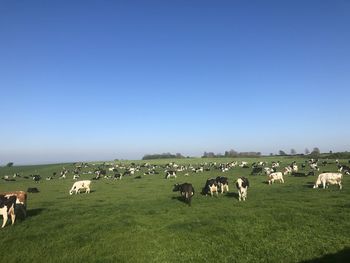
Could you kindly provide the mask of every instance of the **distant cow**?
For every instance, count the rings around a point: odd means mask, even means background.
[[[281,181],[279,182],[284,183],[283,175],[282,172],[274,172],[276,173],[272,173],[266,177],[268,178],[268,183],[271,184],[275,182],[273,181]]]
[[[221,193],[228,192],[229,190],[228,182],[228,178],[226,177],[218,176],[216,179],[216,181],[220,189]]]
[[[16,216],[15,213],[16,196],[11,196],[7,197],[4,195],[0,195],[0,215],[2,215],[3,219],[2,229],[6,224],[8,219],[8,215],[12,216],[11,217],[12,225],[14,224]]]
[[[74,183],[69,193],[71,196],[74,192],[76,194],[80,193],[81,190],[85,190],[87,192],[85,193],[90,193],[90,190],[91,180],[84,180],[82,181],[78,181]]]
[[[251,175],[255,175],[260,174],[263,172],[263,168],[261,167],[254,167],[251,173]]]
[[[239,177],[236,182],[236,186],[238,190],[239,198],[239,200],[240,202],[243,198],[243,201],[245,201],[247,197],[247,190],[249,186],[249,182],[247,178],[243,177]]]
[[[343,175],[340,173],[320,173],[318,177],[316,182],[313,188],[318,188],[319,185],[322,184],[324,189],[330,184],[332,185],[335,184],[339,185],[339,188],[341,191],[342,187],[342,182]]]
[[[345,165],[341,165],[337,167],[339,168],[338,171],[340,172],[344,172],[344,173],[349,175],[350,173],[350,167],[349,167]]]
[[[35,182],[39,182],[41,180],[41,176],[39,175],[33,175],[32,178]]]
[[[206,196],[210,191],[211,196],[213,196],[214,191],[218,197],[218,184],[216,180],[217,179],[211,178],[211,179],[207,179],[206,183],[203,189],[203,192]]]
[[[176,171],[166,171],[165,179],[168,179],[172,177],[176,178],[177,176],[176,175]]]
[[[191,205],[191,199],[195,192],[193,187],[192,184],[186,183],[182,184],[175,184],[173,190],[173,192],[179,191],[182,197],[184,197],[185,201],[186,202],[187,202],[190,207]]]

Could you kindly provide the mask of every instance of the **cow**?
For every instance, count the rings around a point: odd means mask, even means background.
[[[75,195],[76,194],[80,193],[80,190],[85,189],[86,194],[87,193],[90,193],[90,190],[91,180],[81,180],[83,181],[78,181],[74,183],[69,193],[71,196],[75,191]]]
[[[271,184],[275,182],[273,181],[281,181],[279,182],[284,183],[283,175],[282,172],[274,172],[276,173],[272,173],[266,177],[268,177],[268,183]]]
[[[335,184],[339,185],[339,188],[341,191],[342,187],[342,183],[341,183],[343,176],[341,173],[333,173],[330,172],[326,173],[320,173],[318,177],[313,188],[318,188],[319,185],[322,184],[324,189],[330,184],[332,185]]]
[[[216,181],[221,191],[221,195],[222,194],[226,191],[227,192],[229,191],[228,180],[228,178],[226,177],[218,176],[216,179]]]
[[[210,191],[211,196],[213,196],[214,191],[218,197],[218,182],[217,184],[216,179],[212,178],[211,179],[207,179],[206,183],[203,189],[203,192],[206,196]]]
[[[348,175],[350,174],[350,167],[349,167],[345,165],[339,165],[338,167],[339,169],[338,170],[339,172],[343,172]]]
[[[247,196],[247,190],[249,186],[249,182],[247,178],[243,177],[239,177],[236,182],[236,186],[238,190],[239,197],[239,201],[243,200],[244,201],[246,200]]]
[[[319,171],[319,169],[317,163],[311,163],[310,166],[311,169],[315,171]]]
[[[32,180],[33,178],[34,182],[38,182],[37,183],[41,180],[41,176],[39,175],[32,175]]]
[[[176,178],[177,176],[176,175],[176,171],[166,171],[165,179],[168,179],[172,177]]]
[[[16,216],[15,213],[16,196],[11,196],[7,197],[4,195],[0,195],[0,214],[2,215],[3,219],[2,229],[6,224],[8,219],[8,215],[12,216],[11,217],[12,225],[14,224]]]
[[[113,179],[117,179],[121,180],[122,178],[122,174],[118,173],[115,173],[113,177]]]
[[[251,175],[255,175],[260,174],[263,172],[263,168],[261,167],[253,167],[253,169],[251,173]]]
[[[192,184],[188,183],[184,183],[182,184],[175,184],[173,190],[173,192],[179,191],[181,195],[185,200],[185,202],[187,202],[190,207],[191,205],[191,199],[195,192],[194,188],[193,188]]]
[[[276,161],[278,162],[272,162],[271,166],[273,167],[271,168],[275,168],[279,167],[280,163],[280,161]]]
[[[5,197],[16,196],[15,213],[18,214],[18,211],[19,209],[22,215],[24,219],[25,218],[27,213],[27,193],[23,191],[10,191],[6,192],[1,192],[0,195],[4,195]]]

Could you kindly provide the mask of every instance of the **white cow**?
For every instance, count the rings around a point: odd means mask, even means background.
[[[268,178],[268,183],[271,184],[275,182],[273,181],[281,181],[279,182],[284,183],[283,175],[282,172],[274,172],[276,173],[272,173],[267,176]]]
[[[85,188],[86,193],[90,193],[90,188],[91,180],[85,180],[81,181],[78,181],[74,183],[69,193],[71,196],[75,191],[75,195],[76,194],[80,193],[80,190],[84,190]]]
[[[342,185],[341,183],[343,176],[341,173],[320,173],[318,177],[316,182],[313,188],[318,188],[318,185],[322,184],[324,189],[330,184],[335,184],[339,185],[339,189],[341,190],[342,189]]]

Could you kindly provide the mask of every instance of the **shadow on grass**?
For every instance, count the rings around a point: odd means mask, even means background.
[[[336,262],[350,262],[350,248],[346,248],[334,254],[328,254],[319,258],[312,259],[310,260],[302,261],[299,263],[317,263]]]
[[[304,187],[309,188],[313,188],[314,184],[314,182],[306,182],[308,183],[304,184]]]
[[[33,209],[27,210],[27,217],[33,217],[38,215],[42,213],[42,211],[46,210],[43,208],[35,208],[37,209]]]
[[[239,196],[239,194],[235,192],[229,192],[227,193],[223,196],[230,198],[234,198],[238,200]]]
[[[187,205],[188,205],[188,204],[185,199],[184,197],[180,196],[175,196],[177,197],[172,197],[173,200],[178,200],[178,201],[183,203]]]

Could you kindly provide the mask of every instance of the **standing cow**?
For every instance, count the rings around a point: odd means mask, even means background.
[[[236,182],[236,186],[238,190],[239,198],[239,200],[240,202],[243,198],[243,201],[245,201],[247,197],[247,190],[249,186],[249,182],[247,178],[243,177],[239,177]]]

